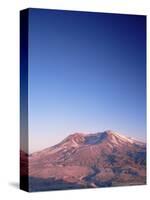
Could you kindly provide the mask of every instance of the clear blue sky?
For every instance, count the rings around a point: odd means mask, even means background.
[[[75,132],[97,132],[110,129],[121,133],[125,135],[145,140],[146,136],[146,52],[146,20],[145,16],[106,14],[76,12],[72,12],[36,9],[30,9],[29,16],[29,112],[29,117],[30,151],[32,152],[53,145],[62,140],[66,136]]]

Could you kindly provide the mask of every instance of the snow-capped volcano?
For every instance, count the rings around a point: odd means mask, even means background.
[[[57,183],[57,188],[62,187],[61,183],[58,181],[62,180],[64,185],[69,184],[73,187],[96,187],[105,186],[145,184],[146,178],[146,144],[131,138],[124,136],[112,131],[105,131],[90,134],[78,133],[71,134],[59,143],[53,146],[32,154],[29,157],[29,175],[31,179],[32,190],[36,190],[36,188],[43,190],[43,185],[41,186],[42,181],[44,185],[48,180],[53,180],[53,182]],[[54,187],[51,184],[47,187],[52,188]],[[40,185],[36,184],[40,179]]]
[[[102,132],[101,132],[89,134],[81,133],[75,133],[70,135],[66,138],[60,143],[57,145],[65,145],[67,144],[73,146],[79,147],[79,145],[85,145],[92,144],[94,145],[99,144],[105,142],[107,142],[118,145],[132,144],[145,145],[144,143],[136,140],[137,139],[127,137],[120,134],[116,132],[114,132],[110,130]]]
[[[108,130],[108,131],[93,133],[89,134],[81,133],[75,133],[70,135],[64,139],[64,140],[57,144],[51,147],[47,148],[46,149],[36,153],[34,153],[30,156],[34,157],[36,155],[48,153],[52,154],[57,152],[62,151],[73,149],[78,149],[89,148],[98,146],[99,148],[102,146],[106,145],[107,148],[121,148],[128,146],[129,149],[130,145],[132,147],[135,145],[137,145],[141,147],[145,147],[145,143],[138,141],[132,138],[127,137],[120,134],[119,133]]]

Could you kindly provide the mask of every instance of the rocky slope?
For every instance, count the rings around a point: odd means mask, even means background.
[[[29,167],[30,185],[31,191],[53,189],[59,189],[93,187],[99,187],[112,186],[146,184],[146,144],[133,139],[134,138],[129,138],[112,131],[106,131],[102,132],[93,134],[87,134],[77,133],[70,135],[58,144],[54,146],[32,154],[29,157]]]

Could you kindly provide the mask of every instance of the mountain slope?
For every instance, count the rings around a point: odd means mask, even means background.
[[[145,184],[146,180],[146,144],[124,136],[119,134],[112,131],[107,131],[93,134],[88,134],[76,133],[71,135],[66,138],[61,142],[54,146],[35,153],[31,154],[29,158],[29,174],[32,179],[31,184],[34,191],[35,178],[40,179],[40,183],[49,180],[57,181],[61,180],[63,183],[79,185],[77,187],[99,187],[121,185],[126,185]],[[58,184],[58,189],[61,188],[61,184]]]

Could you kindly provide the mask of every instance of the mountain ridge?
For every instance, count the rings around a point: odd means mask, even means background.
[[[74,143],[75,146],[77,145],[75,143],[78,143],[80,140],[80,142],[84,140],[84,138],[93,137],[95,136],[96,137],[99,135],[101,135],[101,140],[103,136],[104,139],[104,135],[117,137],[118,138],[120,138],[120,140],[128,141],[130,143],[135,143],[141,145],[146,145],[146,143],[142,141],[140,141],[132,137],[130,137],[124,136],[120,134],[117,132],[110,130],[105,130],[107,131],[92,133],[88,133],[90,134],[84,133],[80,133],[76,132],[72,134],[69,135],[60,142],[55,145],[48,147],[38,151],[34,152],[29,155],[32,155],[38,153],[44,150],[49,150],[49,149],[57,147],[59,145],[64,143],[65,142],[69,142],[69,141],[73,143]]]
[[[53,146],[37,152],[33,153],[29,156],[29,170],[30,184],[33,190],[44,190],[43,184],[45,185],[49,182],[48,188],[52,187],[51,186],[52,182],[60,188],[65,187],[77,187],[81,188],[86,187],[101,187],[112,186],[129,185],[146,184],[146,143],[141,142],[135,139],[127,137],[111,130],[107,131],[86,134],[82,133],[75,133],[68,136],[63,140],[57,144]]]
[[[77,147],[84,142],[86,142],[90,144],[90,142],[93,143],[93,146],[97,141],[97,144],[101,142],[103,141],[101,140],[108,138],[106,137],[111,137],[112,143],[116,143],[117,142],[116,139],[120,141],[125,142],[132,144],[134,143],[135,144],[139,145],[146,146],[146,143],[138,140],[134,138],[125,136],[122,135],[117,132],[111,131],[112,130],[107,130],[107,131],[92,133],[87,134],[85,133],[79,133],[77,132],[69,135],[60,142],[55,145],[48,147],[38,151],[34,152],[30,154],[31,156],[35,154],[39,153],[43,151],[47,151],[58,147],[59,145],[63,145],[69,143],[70,143],[71,146],[76,147]],[[94,140],[94,138],[96,139],[98,140]]]

